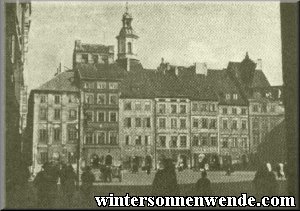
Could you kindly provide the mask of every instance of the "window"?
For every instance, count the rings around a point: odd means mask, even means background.
[[[59,128],[54,128],[54,141],[57,142],[61,140],[61,129]]]
[[[201,109],[202,112],[206,112],[207,110],[207,104],[202,104]]]
[[[241,114],[244,115],[246,115],[246,109],[244,108],[241,109]]]
[[[262,112],[266,113],[267,111],[267,106],[268,105],[264,104],[262,106]]]
[[[180,129],[186,129],[187,125],[186,127],[186,119],[180,119]]]
[[[99,60],[99,56],[97,54],[93,54],[93,61],[96,65],[97,64]]]
[[[85,103],[89,104],[93,104],[94,102],[94,94],[87,94],[89,93],[85,94]]]
[[[130,145],[130,137],[131,136],[127,135],[125,137],[125,145],[128,145],[126,146]]]
[[[205,118],[200,119],[202,120],[202,128],[207,129],[208,127],[208,120],[209,119]]]
[[[70,110],[69,111],[69,119],[73,120],[77,118],[77,110],[73,109],[72,109]]]
[[[177,112],[177,105],[171,105],[171,112],[172,114],[176,114]]]
[[[117,132],[110,132],[109,135],[109,140],[110,142],[109,141],[110,145],[117,145]]]
[[[226,100],[230,100],[230,94],[226,94]]]
[[[48,142],[47,141],[47,130],[45,129],[40,129],[39,132],[39,142],[44,143]]]
[[[109,85],[109,89],[118,89],[118,83],[116,82],[110,82]]]
[[[141,102],[136,102],[135,105],[135,110],[139,110],[138,111],[142,110]]]
[[[260,142],[260,135],[257,131],[256,133],[253,133],[253,139],[254,145],[258,145]]]
[[[166,128],[166,119],[162,118],[160,118],[159,121],[159,128],[164,129]]]
[[[180,114],[185,114],[186,112],[186,105],[180,105]]]
[[[210,112],[215,112],[216,111],[216,107],[215,104],[210,104],[210,110],[209,108]]]
[[[199,137],[195,135],[193,136],[192,145],[195,146],[199,146]]]
[[[69,128],[68,131],[68,142],[70,143],[74,143],[77,139],[77,132],[76,128]]]
[[[131,106],[131,102],[125,102],[124,106],[124,110],[132,110]]]
[[[135,127],[141,127],[142,126],[141,123],[141,118],[135,118]]]
[[[46,152],[41,152],[40,155],[42,165],[43,164],[47,162],[48,162],[48,153]]]
[[[171,129],[176,129],[177,127],[177,119],[172,118],[171,121]]]
[[[151,110],[151,106],[150,102],[146,102],[145,105],[145,111],[150,111]]]
[[[55,101],[54,99],[55,104],[59,104],[60,102],[60,96],[59,95],[55,95]]]
[[[68,98],[69,103],[77,103],[78,101],[77,97],[74,95],[69,95]]]
[[[170,147],[175,148],[177,148],[177,136],[171,136],[171,140]]]
[[[253,124],[252,122],[253,126],[253,129],[259,129],[259,120],[257,119],[253,119]]]
[[[232,114],[237,114],[237,109],[236,108],[232,108]]]
[[[218,145],[217,141],[217,137],[216,136],[212,136],[210,137],[211,141],[211,146],[217,147],[216,146]]]
[[[98,112],[98,117],[97,121],[100,122],[105,122],[105,112]]]
[[[61,116],[61,110],[59,109],[54,109],[54,118],[55,120],[59,120]]]
[[[128,41],[127,46],[128,50],[127,48],[129,54],[133,53],[132,52],[132,44],[133,43],[129,42]]]
[[[242,120],[242,128],[243,130],[247,129],[247,121],[246,120]]]
[[[104,94],[98,94],[97,97],[97,104],[106,104],[106,95]]]
[[[149,140],[150,140],[149,136],[146,135],[145,138],[145,146],[146,146],[150,145]]]
[[[135,143],[135,145],[141,145],[142,143],[142,136],[136,136]]]
[[[165,148],[166,146],[166,136],[159,136],[159,146]]]
[[[93,144],[93,133],[86,133],[85,140],[85,144],[89,145],[92,144]]]
[[[118,103],[118,97],[115,93],[114,95],[110,95],[110,99],[109,103],[112,105],[117,105]]]
[[[247,138],[242,138],[242,146],[243,148],[247,148],[248,147],[248,143]]]
[[[47,112],[46,108],[40,108],[40,120],[46,120],[47,118]]]
[[[234,147],[234,148],[238,147],[238,138],[234,137],[232,140],[232,147]]]
[[[271,105],[270,110],[270,112],[275,112],[276,105],[275,107],[275,105]]]
[[[97,89],[106,89],[106,82],[97,82]]]
[[[110,112],[110,122],[117,122],[117,113],[115,112]]]
[[[228,120],[224,119],[223,122],[223,129],[228,129]]]
[[[180,146],[184,148],[187,147],[187,137],[185,136],[180,136]]]
[[[88,83],[86,82],[83,83],[83,88],[87,89],[88,87]]]
[[[82,63],[88,63],[88,54],[83,54],[81,55],[82,57]]]
[[[232,129],[236,130],[237,128],[237,120],[233,120],[232,123]]]
[[[164,114],[166,111],[166,105],[164,104],[159,104],[158,106],[158,110],[160,114]]]
[[[46,101],[46,96],[42,95],[40,98],[40,103],[45,103]]]
[[[253,112],[258,112],[258,105],[253,105],[253,106],[252,109],[253,107]]]
[[[222,111],[223,114],[227,114],[228,113],[228,109],[227,108],[223,108]]]
[[[94,82],[87,82],[87,85],[89,89],[94,89]]]
[[[238,95],[237,94],[233,94],[233,99],[236,100],[238,99]]]
[[[124,119],[124,124],[126,128],[130,128],[131,126],[131,118],[128,118],[128,117]]]
[[[91,111],[86,111],[85,113],[85,117],[86,121],[91,122],[93,121],[93,112]]]
[[[197,118],[193,118],[193,126],[194,128],[198,128],[199,126],[199,122]]]
[[[144,120],[144,127],[149,128],[151,128],[151,121],[150,117],[146,118]]]
[[[210,123],[209,128],[212,129],[216,129],[217,124],[217,120],[215,119],[210,119]]]
[[[71,152],[68,152],[68,163],[72,163],[72,164],[76,163],[76,157],[75,153]]]
[[[208,144],[208,137],[207,136],[203,136],[201,137],[202,141],[202,146],[207,146]]]
[[[193,103],[192,106],[192,111],[196,112],[197,110],[198,112],[198,104],[197,103]]]
[[[97,132],[97,144],[102,145],[106,144],[105,143],[105,132]]]
[[[228,148],[228,138],[224,138],[222,142],[222,148]]]

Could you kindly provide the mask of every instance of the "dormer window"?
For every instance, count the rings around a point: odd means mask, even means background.
[[[88,63],[88,54],[82,54],[82,63]]]
[[[127,44],[128,49],[128,53],[130,53],[131,55],[132,51],[132,44],[133,43],[129,42]]]
[[[93,60],[94,64],[97,64],[99,60],[99,56],[96,54],[93,55]]]
[[[230,94],[226,94],[226,100],[230,100]]]
[[[238,99],[238,95],[237,94],[233,94],[233,99],[236,100]]]

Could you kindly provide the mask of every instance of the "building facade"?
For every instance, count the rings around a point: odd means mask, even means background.
[[[262,70],[256,68],[261,63],[254,63],[247,54],[243,62],[229,62],[228,67],[220,70],[207,69],[205,64],[196,63],[189,67],[171,65],[163,61],[157,69],[145,69],[138,59],[136,46],[138,37],[131,24],[133,19],[131,14],[126,11],[122,19],[123,25],[117,38],[118,42],[118,59],[114,60],[114,46],[108,46],[82,43],[77,39],[73,53],[73,70],[58,73],[53,79],[31,93],[29,103],[32,108],[28,111],[29,117],[27,127],[32,139],[32,155],[34,172],[38,169],[41,163],[51,159],[74,163],[74,156],[80,160],[80,165],[88,165],[97,168],[98,164],[115,165],[121,164],[126,169],[130,169],[135,161],[142,168],[148,161],[155,168],[159,160],[165,157],[172,158],[177,165],[186,168],[198,168],[207,163],[210,169],[217,169],[229,163],[247,164],[251,153],[255,151],[256,145],[263,141],[264,134],[269,131],[282,120],[284,111],[280,109],[280,99],[269,100],[265,97],[259,97],[254,91],[259,87],[265,90],[270,87]],[[72,93],[75,98],[74,102],[68,98]],[[74,120],[70,116],[77,116]]]

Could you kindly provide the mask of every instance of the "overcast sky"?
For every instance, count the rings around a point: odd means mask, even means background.
[[[129,1],[129,11],[133,17],[133,27],[139,36],[138,49],[138,56],[145,68],[155,68],[159,65],[162,56],[168,62],[175,65],[191,65],[195,62],[207,62],[209,68],[226,68],[229,61],[242,61],[247,50],[252,60],[262,59],[263,70],[272,85],[282,85],[281,40],[279,2],[182,2],[158,2],[135,2]],[[27,72],[26,79],[28,83],[29,89],[36,88],[53,77],[60,62],[68,68],[72,68],[72,56],[75,40],[79,39],[84,43],[114,45],[117,51],[116,37],[122,26],[121,19],[125,9],[125,2],[36,2],[32,1],[32,19],[29,37],[29,50],[25,67]]]

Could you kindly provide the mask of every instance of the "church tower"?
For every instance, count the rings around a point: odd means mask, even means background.
[[[130,61],[135,60],[133,61],[138,61],[137,56],[137,41],[139,37],[136,34],[132,27],[132,20],[133,20],[132,16],[128,11],[128,3],[126,3],[126,11],[123,15],[122,22],[122,27],[119,34],[116,38],[118,42],[118,56],[117,54],[118,59],[117,59],[119,63],[124,63],[128,64]]]

